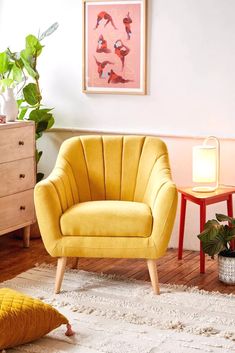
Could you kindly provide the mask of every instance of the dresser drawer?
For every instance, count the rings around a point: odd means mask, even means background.
[[[19,128],[4,129],[0,130],[0,163],[12,161],[29,157],[34,157],[35,151],[35,143],[34,141],[35,137],[34,130],[34,126],[30,124],[29,126],[23,126]]]
[[[34,158],[29,158],[27,159],[17,160],[12,162],[4,163],[0,163],[0,197],[1,197],[16,193],[29,189],[33,188],[35,184],[35,171]]]
[[[10,228],[19,225],[35,220],[34,210],[33,189],[27,191],[0,198],[0,234],[3,233],[4,229]]]

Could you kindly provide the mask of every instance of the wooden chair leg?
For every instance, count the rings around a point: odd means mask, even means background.
[[[73,260],[72,269],[77,269],[78,268],[78,264],[79,258],[75,257]]]
[[[58,294],[60,291],[61,286],[63,279],[66,266],[67,258],[65,257],[60,257],[62,258],[58,258],[57,265],[56,275],[55,286],[55,294]]]
[[[153,289],[154,293],[158,295],[160,294],[160,291],[158,279],[157,267],[156,260],[148,259],[147,262],[147,264],[151,281],[151,282]]]

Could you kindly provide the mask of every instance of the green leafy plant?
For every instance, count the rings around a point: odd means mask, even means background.
[[[17,101],[19,109],[19,114],[18,119],[21,120],[25,119],[34,121],[36,129],[36,140],[42,137],[44,131],[50,129],[53,125],[55,120],[52,112],[53,108],[45,107],[42,103],[42,94],[39,82],[40,77],[37,66],[38,58],[41,54],[43,50],[42,40],[53,33],[58,27],[58,23],[55,23],[47,29],[47,30],[37,37],[31,34],[27,35],[25,41],[25,48],[18,53],[16,52],[12,52],[8,47],[7,50],[0,54],[0,91],[4,91],[6,87],[17,87]],[[36,158],[37,166],[43,152],[36,149]],[[40,181],[44,175],[43,173],[37,172],[37,181]]]
[[[221,253],[226,256],[226,255],[231,256],[231,252],[233,253],[230,248],[230,242],[235,239],[235,218],[229,217],[225,215],[221,214],[216,214],[216,219],[213,219],[206,222],[204,229],[198,236],[202,243],[202,247],[204,252],[214,258],[214,255]],[[229,222],[229,224],[221,224],[221,222]]]
[[[1,92],[5,91],[6,87],[8,87],[13,88],[20,84],[25,78],[22,76],[24,75],[23,68],[23,63],[20,57],[15,55],[14,59],[13,57],[12,59],[12,54],[9,48],[5,51],[0,53],[0,92]]]

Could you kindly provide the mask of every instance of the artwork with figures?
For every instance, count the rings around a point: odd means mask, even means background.
[[[146,7],[146,0],[99,1],[91,0],[84,0],[84,57],[83,88],[85,93],[113,93],[146,94],[145,64],[146,50],[146,21],[145,17]]]

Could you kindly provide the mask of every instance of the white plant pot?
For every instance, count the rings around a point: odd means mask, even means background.
[[[6,121],[9,122],[14,121],[17,119],[18,113],[18,108],[17,103],[14,96],[13,89],[11,88],[7,88],[5,92],[0,96],[2,96],[1,105],[1,114],[6,115]]]
[[[234,285],[235,285],[235,257],[228,257],[219,255],[218,257],[219,275],[219,280],[227,284]]]

